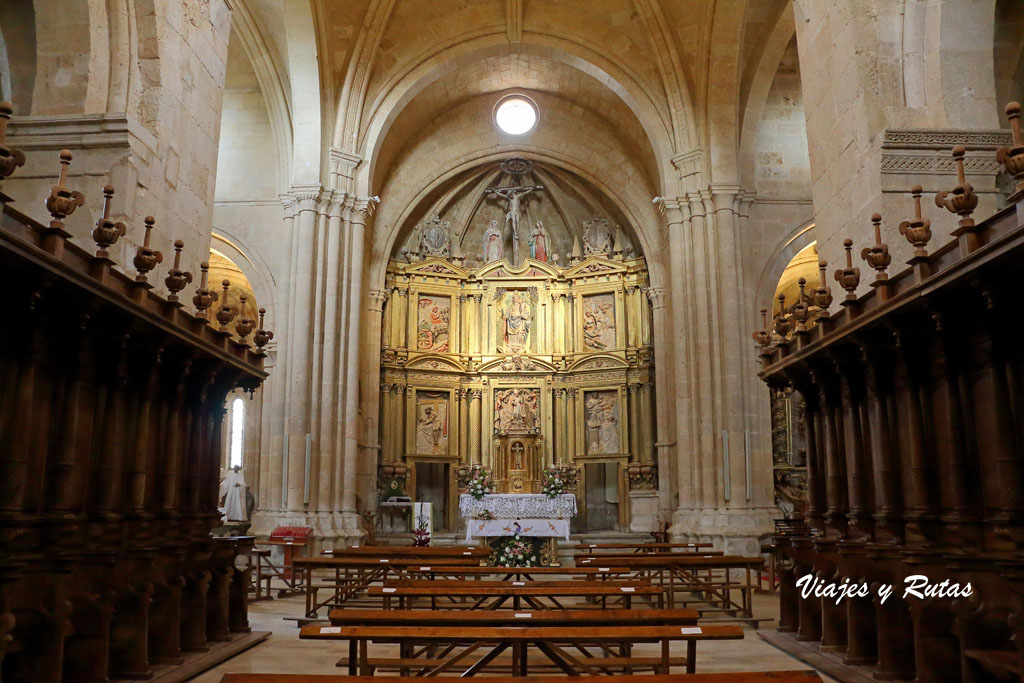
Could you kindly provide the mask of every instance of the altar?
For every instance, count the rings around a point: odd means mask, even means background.
[[[467,494],[461,494],[460,499],[460,511],[467,524],[466,541],[471,543],[474,538],[497,538],[514,536],[550,539],[544,553],[551,562],[556,555],[552,540],[559,537],[569,541],[570,519],[578,513],[575,494],[562,494],[553,498],[540,494],[489,494],[478,500]]]

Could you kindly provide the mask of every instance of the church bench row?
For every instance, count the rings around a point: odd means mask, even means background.
[[[816,683],[822,681],[817,673],[809,670],[789,671],[714,673],[707,673],[634,676],[622,675],[616,677],[616,683]],[[220,683],[376,683],[379,679],[368,676],[254,673],[230,673],[223,676]],[[526,677],[527,683],[565,683],[565,676],[531,676]],[[488,683],[522,683],[524,678],[498,677],[487,677]],[[607,679],[588,676],[575,677],[575,683],[601,683]]]
[[[565,627],[550,626],[506,627],[467,626],[455,627],[378,626],[366,627],[327,627],[310,625],[303,627],[300,637],[306,639],[347,641],[349,649],[349,675],[369,673],[368,643],[398,643],[404,654],[409,654],[408,645],[431,643],[446,647],[436,667],[425,675],[434,675],[449,670],[471,654],[484,647],[490,647],[489,652],[462,672],[463,676],[473,675],[484,669],[498,654],[511,647],[513,651],[514,676],[528,675],[527,647],[534,646],[568,675],[595,674],[595,662],[590,662],[591,656],[575,657],[559,647],[564,644],[578,649],[599,645],[624,645],[625,652],[636,643],[659,643],[661,647],[660,673],[669,673],[670,643],[681,641],[687,642],[686,668],[688,673],[693,673],[696,661],[696,642],[702,640],[743,639],[742,627],[730,625],[706,626],[587,626]],[[460,652],[454,648],[459,645],[466,646]]]
[[[533,580],[532,576],[549,576],[553,575],[574,576],[585,576],[597,579],[605,579],[632,573],[629,567],[608,564],[608,566],[596,564],[592,566],[577,566],[555,567],[548,566],[534,567],[500,567],[431,565],[411,566],[404,568],[402,572],[409,575],[424,575],[434,577],[445,577],[458,578],[486,576],[500,576],[507,580],[516,579]]]
[[[436,608],[438,599],[463,597],[476,598],[470,609],[497,609],[511,601],[511,609],[521,609],[523,602],[537,609],[544,609],[546,604],[556,609],[565,609],[558,598],[579,598],[592,599],[604,607],[611,603],[619,603],[625,608],[630,608],[633,596],[655,601],[659,607],[664,607],[664,593],[660,588],[649,586],[640,587],[608,585],[604,582],[597,582],[593,585],[558,588],[536,588],[529,585],[515,587],[509,583],[485,588],[476,587],[475,583],[461,587],[431,588],[407,588],[372,586],[367,590],[369,596],[383,598],[384,609],[389,609],[395,602],[400,609],[414,606],[429,598],[429,608]]]
[[[323,555],[333,557],[413,558],[443,558],[472,557],[480,559],[488,557],[492,552],[490,548],[482,547],[458,546],[429,546],[425,547],[403,546],[352,546],[341,549],[323,550]]]
[[[294,558],[293,565],[302,573],[304,581],[302,587],[305,598],[305,618],[315,618],[320,608],[340,604],[363,592],[372,584],[384,581],[390,575],[412,567],[422,567],[425,560],[421,558],[398,557],[392,558],[357,557],[322,557]],[[463,566],[469,569],[479,567],[479,557],[444,557],[445,564],[451,566]],[[322,585],[314,584],[314,571],[332,572],[333,582]],[[325,588],[330,591],[326,599],[319,599],[319,591]]]
[[[617,587],[630,586],[634,587],[651,586],[653,582],[648,578],[636,578],[594,581],[582,577],[574,580],[490,580],[476,579],[469,583],[464,580],[454,579],[390,579],[384,582],[384,587],[425,588],[461,588],[467,586],[482,588],[513,586],[526,586],[534,588],[567,588],[574,587],[607,586],[611,585]]]
[[[698,623],[698,611],[691,609],[677,609],[529,610],[514,611],[504,610],[374,610],[332,609],[328,615],[332,626],[387,625],[430,626],[445,626],[458,625],[475,626],[486,625],[490,626],[536,624],[569,626],[574,625],[604,626],[625,625],[692,625]]]
[[[660,552],[687,549],[696,551],[701,549],[714,547],[712,543],[681,543],[659,542],[650,542],[646,543],[617,543],[579,544],[571,546],[572,550],[585,551],[589,554],[606,555],[596,551],[603,550],[632,550],[636,553]]]

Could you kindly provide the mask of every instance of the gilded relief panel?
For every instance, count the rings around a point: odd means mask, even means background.
[[[496,328],[496,352],[507,354],[529,353],[534,349],[536,332],[535,308],[536,298],[535,290],[508,290],[498,287],[495,293]]]
[[[451,298],[447,296],[431,295],[420,295],[417,308],[417,350],[423,352],[445,353],[449,351]]]
[[[495,389],[494,396],[494,430],[496,434],[506,434],[510,432],[535,432],[539,429],[540,417],[540,398],[538,389],[524,388]]]
[[[448,455],[449,423],[449,417],[448,413],[450,392],[438,391],[416,390],[416,402],[415,453],[422,455]]]
[[[615,296],[612,292],[596,294],[583,297],[583,343],[585,351],[604,351],[617,348],[616,335]]]
[[[585,391],[584,396],[584,438],[585,454],[590,455],[618,454],[621,450],[619,392],[614,390],[601,390],[597,391]]]

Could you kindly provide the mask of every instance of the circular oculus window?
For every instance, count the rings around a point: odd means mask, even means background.
[[[505,134],[517,136],[526,134],[534,129],[538,120],[538,111],[536,105],[525,96],[513,95],[500,100],[494,111],[494,124]]]

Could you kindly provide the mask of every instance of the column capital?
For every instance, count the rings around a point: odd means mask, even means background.
[[[667,289],[660,287],[647,287],[646,293],[654,309],[660,309],[665,307],[667,298]]]
[[[310,184],[308,185],[296,185],[292,187],[282,200],[283,203],[297,207],[297,212],[312,211],[316,211],[324,189],[318,184]]]
[[[366,295],[369,303],[368,309],[375,312],[382,312],[384,304],[388,297],[386,290],[374,289],[368,290]]]

